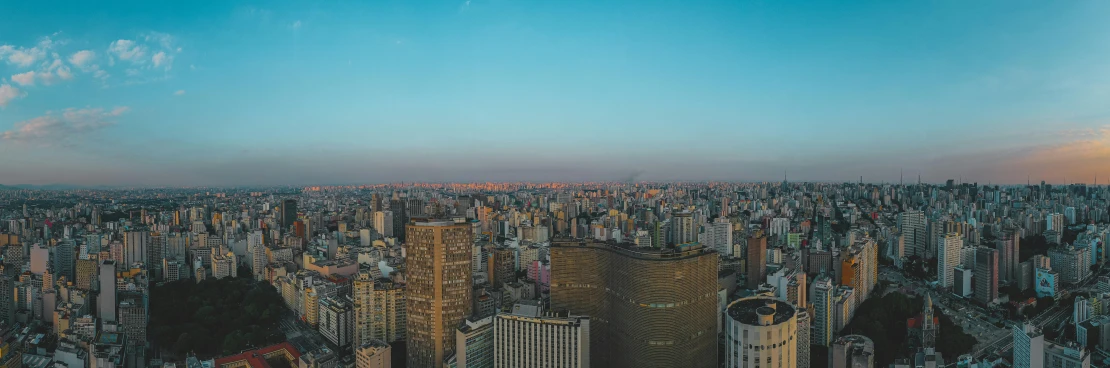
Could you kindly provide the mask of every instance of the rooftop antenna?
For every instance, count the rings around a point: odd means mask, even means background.
[[[904,186],[904,171],[901,167],[900,170],[900,186]]]

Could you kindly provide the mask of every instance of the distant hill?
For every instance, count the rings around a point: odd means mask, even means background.
[[[112,187],[102,186],[85,186],[66,184],[50,184],[42,185],[20,184],[15,185],[0,185],[0,190],[65,190],[88,189],[107,189]]]

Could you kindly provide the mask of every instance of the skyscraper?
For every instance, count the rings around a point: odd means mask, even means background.
[[[282,201],[281,208],[281,227],[282,232],[286,231],[297,220],[298,205],[296,199],[286,199]]]
[[[961,263],[960,250],[962,248],[963,240],[957,233],[949,233],[938,240],[938,254],[937,273],[938,285],[943,288],[952,288],[954,280],[954,267]]]
[[[583,316],[564,316],[546,315],[542,306],[537,303],[522,303],[514,305],[512,312],[497,315],[494,319],[494,368],[560,367],[571,368],[590,368],[590,318]]]
[[[695,241],[697,236],[697,232],[692,213],[684,211],[675,213],[674,212],[671,222],[672,230],[674,233],[674,244],[683,244]]]
[[[746,265],[747,276],[746,287],[749,289],[758,289],[759,285],[764,281],[766,274],[766,270],[767,258],[766,254],[767,250],[767,238],[760,236],[748,238],[748,243],[746,257]]]
[[[979,303],[985,305],[994,302],[998,297],[999,270],[998,263],[999,253],[997,250],[985,247],[977,247],[976,252],[975,268],[973,276],[975,287],[973,299]]]
[[[399,199],[394,199],[390,201],[390,210],[393,216],[392,221],[393,231],[393,235],[398,238],[398,240],[402,242],[406,240],[406,229],[405,227],[408,220],[408,217],[406,213],[406,209],[403,201]]]
[[[608,242],[556,239],[550,247],[551,271],[550,297],[552,310],[590,317],[590,365],[616,368],[653,366],[716,367],[717,291],[717,253],[703,247],[695,246],[672,249],[646,249]]]
[[[932,258],[932,255],[926,254],[927,245],[926,244],[926,223],[924,213],[918,210],[911,210],[900,213],[898,216],[899,227],[904,238],[905,251],[907,256],[917,256],[923,258]]]
[[[115,261],[111,260],[105,260],[101,262],[99,269],[98,284],[99,292],[97,300],[98,311],[97,316],[101,321],[113,322],[117,321],[116,314],[116,272]]]
[[[1030,324],[1025,324],[1022,326],[1013,326],[1013,368],[1035,368],[1044,367],[1044,336],[1040,329]]]
[[[407,367],[433,367],[441,365],[445,357],[453,351],[455,346],[455,330],[471,312],[471,257],[473,237],[469,223],[440,220],[415,222],[406,226],[407,268]]]
[[[796,317],[796,309],[788,303],[767,297],[751,297],[738,300],[730,304],[726,310],[727,317],[726,336],[726,368],[742,368],[758,366],[794,368],[797,364],[798,324]]]
[[[146,231],[127,231],[124,237],[124,263],[122,266],[126,268],[136,263],[142,263],[146,265],[148,261],[148,255],[150,240],[150,233]]]
[[[836,331],[834,331],[833,322],[834,317],[833,312],[834,307],[833,300],[835,296],[836,289],[829,277],[822,275],[815,280],[813,287],[814,293],[813,302],[814,304],[812,316],[813,324],[812,345],[829,346]]]

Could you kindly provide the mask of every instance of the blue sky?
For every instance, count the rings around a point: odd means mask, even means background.
[[[1092,181],[1095,174],[1110,178],[1110,2],[956,1],[777,2],[773,1],[385,1],[145,2],[0,2],[0,78],[0,184],[214,185],[390,182],[394,181],[614,180],[639,171],[644,180],[777,180],[785,170],[797,180],[898,180],[899,170],[934,181],[960,177],[981,182]]]

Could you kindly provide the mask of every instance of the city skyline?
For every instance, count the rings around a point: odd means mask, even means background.
[[[919,173],[927,182],[1034,183],[1110,183],[1110,70],[1105,15],[1110,3],[1091,1],[1051,4],[1001,2],[909,4],[819,2],[806,5],[712,2],[698,4],[561,2],[541,5],[473,0],[366,4],[306,4],[301,2],[64,4],[47,1],[3,4],[0,11],[24,22],[0,23],[0,157],[0,184],[144,186],[302,185],[407,182],[564,181],[779,181],[785,172],[791,181],[868,182],[915,182]]]

